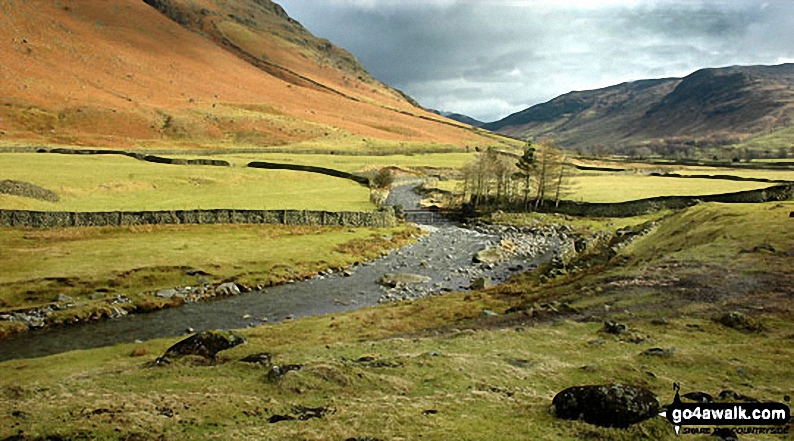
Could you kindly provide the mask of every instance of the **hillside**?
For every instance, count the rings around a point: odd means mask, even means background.
[[[150,0],[151,5],[137,0],[0,3],[0,37],[11,43],[0,49],[0,145],[84,145],[131,148],[166,147],[262,147],[317,139],[341,143],[350,138],[476,146],[490,141],[467,128],[416,107],[409,98],[370,77],[351,54],[325,40],[317,39],[270,0],[241,0],[222,2],[203,0]]]
[[[432,111],[437,114],[445,117],[452,120],[456,121],[476,127],[482,127],[485,123],[467,115],[457,113],[449,112],[445,112],[434,110]]]
[[[765,135],[791,126],[794,111],[794,63],[775,66],[757,66],[702,69],[686,77],[636,81],[596,90],[571,92],[484,126],[486,129],[517,137],[550,137],[566,147],[586,147],[605,146],[612,149],[643,145],[663,139],[667,142],[710,144],[714,145],[733,144],[756,136]]]
[[[511,223],[520,227],[571,221],[572,233],[587,238],[585,252],[563,271],[546,269],[519,275],[503,286],[262,325],[238,331],[249,342],[207,358],[197,355],[157,361],[169,347],[185,337],[151,340],[98,349],[67,352],[45,358],[1,361],[0,411],[9,423],[0,426],[0,439],[98,439],[141,440],[266,439],[342,440],[346,439],[629,440],[725,439],[707,436],[677,436],[669,422],[655,417],[625,429],[600,427],[581,421],[560,420],[549,409],[557,392],[575,385],[626,384],[648,388],[664,406],[673,400],[673,383],[678,383],[687,403],[691,392],[740,402],[755,401],[791,402],[792,271],[787,251],[794,241],[794,232],[786,227],[792,202],[761,204],[703,204],[675,213],[640,218],[567,220],[561,216],[518,215]],[[654,224],[625,247],[612,244]],[[776,440],[789,439],[777,434],[762,434],[738,439]]]

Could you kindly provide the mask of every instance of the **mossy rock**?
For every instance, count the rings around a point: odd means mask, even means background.
[[[656,416],[659,412],[659,402],[656,396],[648,389],[626,385],[617,384],[613,385],[599,385],[577,386],[566,389],[556,395],[553,400],[552,407],[555,414],[559,419],[576,420],[580,419],[588,423],[603,427],[611,427],[624,428]]]
[[[745,314],[737,311],[733,311],[723,314],[715,319],[716,322],[724,326],[737,330],[747,332],[759,332],[765,329],[763,324],[758,320],[748,316]]]
[[[162,358],[168,359],[182,357],[190,355],[195,355],[210,359],[214,359],[219,352],[235,347],[246,342],[245,338],[238,334],[230,331],[209,330],[194,335],[173,345],[167,350]]]

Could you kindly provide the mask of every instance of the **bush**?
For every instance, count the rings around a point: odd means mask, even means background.
[[[381,168],[376,174],[371,181],[373,188],[385,189],[389,187],[393,184],[394,180],[394,176],[391,170],[387,168]]]

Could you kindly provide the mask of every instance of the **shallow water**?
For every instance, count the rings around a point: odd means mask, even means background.
[[[496,245],[501,238],[452,225],[438,227],[426,227],[431,233],[416,242],[381,258],[352,269],[350,275],[334,274],[245,294],[196,303],[150,313],[129,315],[121,318],[28,332],[0,342],[0,361],[12,359],[39,357],[79,349],[87,349],[185,334],[188,328],[198,331],[210,329],[236,329],[284,320],[288,317],[301,317],[341,312],[378,304],[381,297],[387,294],[417,296],[438,295],[446,292],[466,290],[475,278],[490,277],[494,283],[501,283],[517,271],[531,268],[550,259],[554,249],[548,248],[534,257],[518,256],[492,267],[472,264],[472,257],[477,251]],[[401,289],[389,290],[376,283],[386,273],[403,273],[427,276],[429,281]],[[413,197],[404,192],[403,197]]]

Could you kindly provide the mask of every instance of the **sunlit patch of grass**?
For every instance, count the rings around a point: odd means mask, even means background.
[[[47,304],[63,293],[85,302],[99,290],[109,296],[199,283],[199,277],[214,282],[232,280],[245,285],[268,285],[311,275],[325,268],[340,268],[375,257],[386,250],[406,243],[414,232],[400,227],[386,229],[260,225],[181,225],[177,226],[149,226],[120,228],[102,227],[38,230],[0,229],[0,254],[3,270],[0,274],[0,308],[9,309]],[[210,275],[194,276],[186,274],[191,268]]]
[[[551,440],[606,439],[679,439],[668,422],[658,417],[625,429],[604,429],[580,421],[557,420],[548,410],[554,394],[568,387],[587,384],[626,383],[648,387],[665,405],[673,400],[673,382],[681,383],[682,393],[700,391],[715,395],[729,389],[754,398],[780,402],[793,393],[791,383],[794,327],[790,303],[768,304],[752,313],[765,324],[764,332],[741,332],[713,321],[713,313],[735,305],[692,298],[688,303],[667,303],[677,299],[686,277],[697,276],[709,283],[726,274],[746,275],[761,274],[785,282],[792,272],[789,252],[794,242],[788,223],[793,202],[756,204],[704,204],[661,217],[658,226],[626,247],[610,262],[542,282],[527,275],[514,278],[505,286],[286,322],[241,331],[250,342],[222,353],[214,364],[181,361],[165,367],[148,368],[146,363],[163,353],[177,338],[0,363],[0,415],[23,412],[32,418],[14,418],[0,429],[0,438],[15,435],[20,429],[33,436],[85,434],[91,438],[145,436],[171,439],[242,438],[323,440],[368,437],[383,439],[528,439]],[[579,312],[534,318],[503,312],[516,301],[529,302],[557,300],[569,302]],[[304,366],[278,379],[268,378],[268,369],[235,361],[258,352],[271,352],[275,365],[298,364]],[[292,406],[327,407],[330,412],[322,419],[268,423],[270,416],[291,412]],[[630,341],[601,331],[603,318],[618,319],[643,340]],[[608,231],[619,226],[611,220],[582,220],[573,227],[580,232]],[[528,224],[564,222],[564,217],[531,215],[503,218]],[[643,355],[643,351],[655,347],[674,350],[668,359]],[[758,297],[785,288],[759,287]],[[634,282],[659,282],[662,275],[670,286]],[[484,309],[498,312],[498,317],[485,318]],[[779,436],[760,435],[752,439],[773,440]],[[359,249],[358,242],[348,241],[352,251]],[[623,221],[641,224],[646,217]]]
[[[575,190],[563,198],[577,201],[596,202],[619,202],[663,196],[692,196],[728,193],[765,188],[771,185],[766,183],[728,181],[724,180],[698,179],[680,179],[628,174],[595,174],[583,176],[576,176],[572,178],[572,184]]]
[[[369,189],[351,181],[318,174],[278,170],[266,170],[232,167],[187,166],[156,164],[118,156],[84,156],[41,154],[3,154],[0,163],[0,173],[4,178],[34,183],[59,194],[60,202],[48,202],[4,195],[0,195],[0,204],[4,208],[28,209],[50,211],[116,211],[232,208],[247,209],[303,209],[337,211],[369,211],[375,207],[369,202]]]
[[[163,352],[175,339],[63,354],[40,360],[19,360],[1,364],[9,384],[17,384],[15,399],[0,403],[0,411],[20,410],[36,416],[35,424],[25,420],[14,421],[15,426],[0,429],[0,436],[21,428],[30,434],[74,433],[84,429],[99,437],[121,425],[122,432],[164,433],[169,439],[192,439],[196,437],[261,436],[267,439],[343,439],[356,436],[449,439],[464,433],[472,439],[579,439],[585,433],[592,437],[628,440],[643,436],[658,439],[676,439],[671,426],[663,419],[654,419],[625,430],[600,428],[579,422],[556,420],[547,409],[556,392],[573,385],[619,382],[647,386],[665,403],[672,401],[672,382],[680,382],[684,391],[703,391],[714,395],[726,388],[761,399],[780,401],[789,391],[785,381],[789,373],[785,359],[794,355],[784,336],[792,331],[790,322],[768,334],[746,335],[706,321],[675,320],[662,327],[634,321],[631,326],[652,337],[647,343],[634,344],[608,340],[600,346],[589,343],[599,336],[600,323],[563,322],[555,325],[458,332],[432,337],[406,338],[396,337],[359,341],[363,329],[329,330],[328,325],[345,317],[354,318],[366,312],[360,311],[341,316],[319,317],[245,331],[250,343],[223,353],[218,363],[204,367],[182,362],[165,368],[145,368],[143,364]],[[262,350],[272,352],[275,364],[299,364],[304,367],[275,381],[266,380],[267,369],[233,361]],[[267,424],[272,415],[289,413],[294,405],[333,409],[324,419]],[[652,346],[678,348],[671,359],[644,357],[639,353]],[[129,357],[135,347],[146,347],[146,356]],[[385,363],[381,366],[357,360],[365,355]],[[173,417],[162,417],[164,408],[173,411]],[[691,324],[698,324],[704,331],[692,332]],[[741,367],[748,377],[742,377],[736,370]],[[433,310],[441,306],[430,303],[425,306]],[[410,307],[406,305],[380,311]]]

